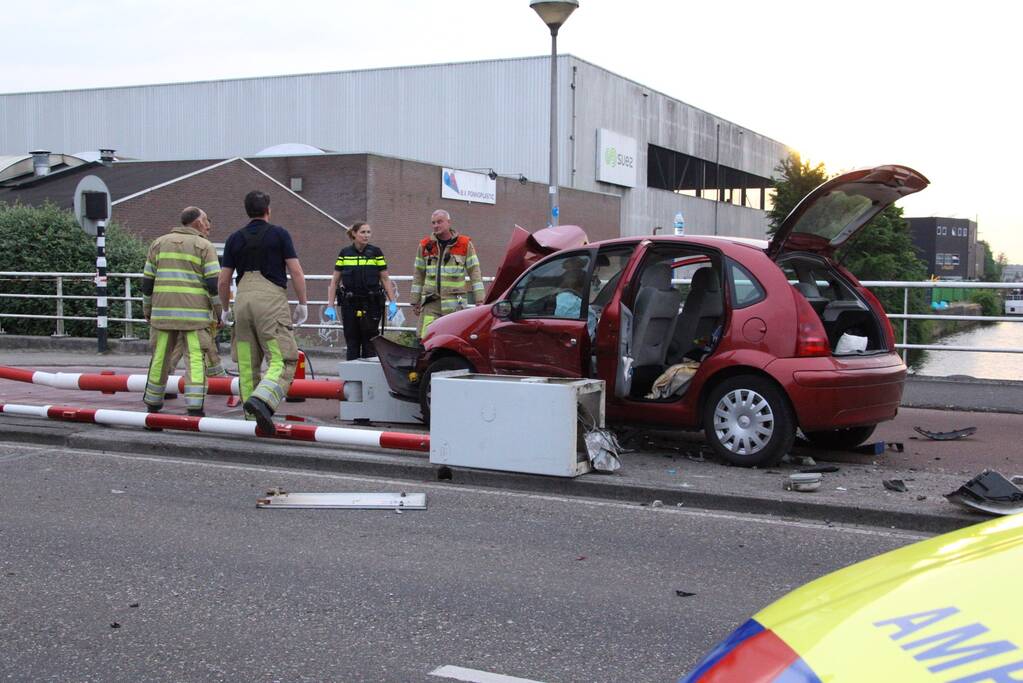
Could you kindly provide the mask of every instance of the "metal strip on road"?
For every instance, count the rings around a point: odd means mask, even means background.
[[[824,530],[861,535],[903,539],[913,541],[930,538],[937,534],[918,533],[869,527],[845,526],[820,522],[809,522],[758,515],[751,513],[730,513],[691,508],[677,507],[652,508],[632,503],[598,500],[590,498],[529,493],[459,485],[455,488],[449,485],[417,482],[414,488],[456,493],[471,493],[491,496],[508,497],[585,505],[593,507],[615,508],[639,514],[673,514],[737,522],[805,529]],[[137,460],[154,463],[207,467],[217,469],[252,471],[291,476],[316,478],[391,486],[402,488],[408,487],[408,480],[307,471],[298,469],[212,462],[184,458],[131,455],[102,451],[79,449],[65,449],[80,454],[126,460]],[[54,447],[29,447],[34,449],[45,450],[49,454],[54,452]],[[10,447],[18,448],[23,446],[15,442],[7,442]]]
[[[431,671],[429,675],[443,678],[447,678],[470,683],[544,683],[536,680],[510,676],[456,666],[446,665]]]

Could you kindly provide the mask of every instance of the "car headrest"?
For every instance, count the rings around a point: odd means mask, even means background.
[[[641,286],[654,288],[660,290],[667,290],[671,288],[671,270],[668,264],[662,263],[655,263],[645,268],[641,276]]]
[[[804,282],[799,282],[794,285],[800,293],[805,297],[810,298],[820,298],[820,293],[815,284]]]
[[[720,284],[715,269],[711,267],[703,267],[696,271],[692,277],[691,286],[691,290],[702,290],[709,293],[718,293],[720,290]]]

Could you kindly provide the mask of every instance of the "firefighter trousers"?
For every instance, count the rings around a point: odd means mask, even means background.
[[[260,399],[274,412],[287,393],[297,368],[298,349],[292,328],[291,315],[285,290],[265,278],[257,271],[247,271],[239,282],[234,307],[235,326],[232,341],[232,358],[238,363],[240,393],[243,402],[252,397]],[[267,363],[266,374],[261,373],[264,359]]]
[[[173,367],[172,362],[173,351],[180,338],[184,347],[184,357],[186,361],[185,384],[185,405],[188,410],[202,410],[207,387],[204,357],[198,333],[203,330],[167,330],[153,329],[151,337],[152,353],[143,400],[146,405],[153,409],[160,409],[163,405],[167,379]]]
[[[218,351],[215,339],[216,327],[197,330],[201,350],[203,354],[207,377],[223,376],[227,375]],[[179,335],[178,340],[173,349],[171,356],[170,367],[172,371],[177,367],[180,361],[185,354],[185,343],[184,336]]]

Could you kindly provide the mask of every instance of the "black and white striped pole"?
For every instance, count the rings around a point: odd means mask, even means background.
[[[97,251],[96,264],[96,273],[97,325],[98,352],[103,353],[107,351],[108,333],[108,308],[107,285],[107,260],[105,254],[105,232],[106,220],[97,220],[96,247]]]
[[[98,352],[103,353],[107,351],[108,339],[108,324],[107,261],[105,253],[105,229],[110,216],[111,205],[109,192],[101,179],[90,174],[81,180],[76,189],[74,199],[74,208],[77,221],[86,232],[96,237],[96,312]]]

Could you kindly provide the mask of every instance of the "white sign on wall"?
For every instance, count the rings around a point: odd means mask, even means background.
[[[635,187],[637,183],[637,145],[635,139],[604,129],[597,129],[597,141],[596,180],[629,187]]]
[[[496,179],[492,179],[486,174],[477,173],[447,168],[442,168],[441,198],[480,203],[496,204]]]

